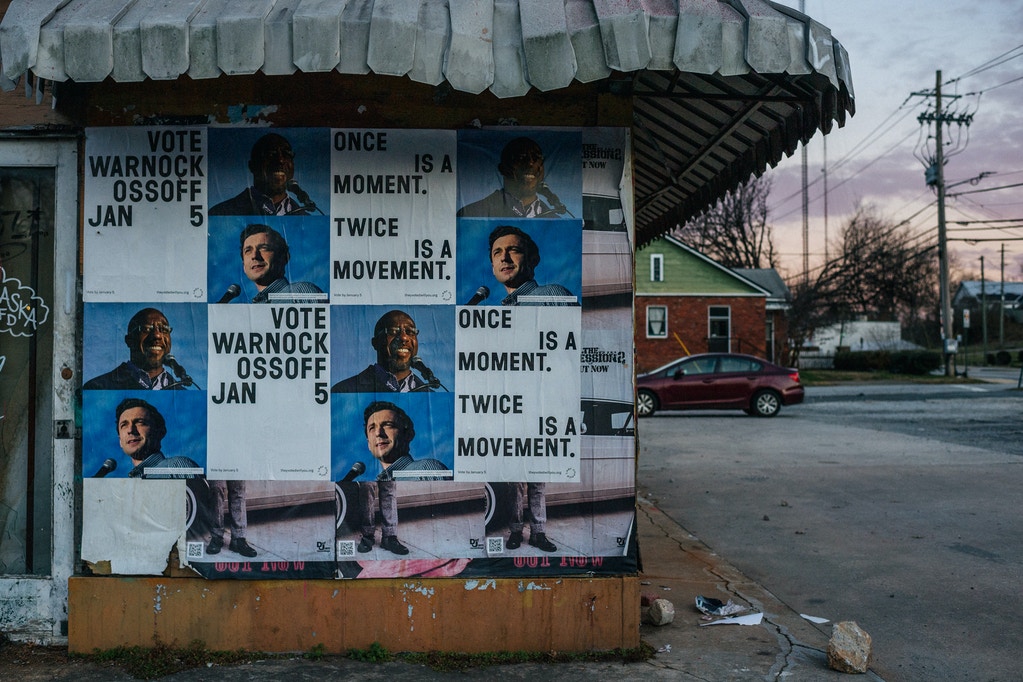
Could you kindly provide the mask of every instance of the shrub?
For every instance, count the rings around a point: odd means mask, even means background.
[[[891,354],[890,360],[889,371],[893,373],[915,375],[923,375],[938,369],[942,366],[942,358],[940,353],[936,351],[917,351],[899,351]]]
[[[860,351],[850,352],[837,352],[834,359],[834,369],[844,371],[886,371],[889,364],[888,353],[884,351]]]
[[[922,375],[942,367],[942,355],[936,351],[920,351],[914,350],[892,352],[884,351],[874,351],[842,352],[836,353],[834,360],[834,369],[845,371],[881,371],[897,374]]]

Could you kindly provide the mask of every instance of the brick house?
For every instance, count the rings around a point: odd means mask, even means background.
[[[755,269],[734,269],[736,273],[760,286],[769,292],[766,302],[766,310],[765,351],[762,357],[785,366],[790,366],[791,355],[788,340],[788,313],[791,308],[791,292],[778,272],[772,268],[759,268]]]
[[[771,359],[778,358],[782,352],[786,332],[784,312],[787,307],[785,292],[768,289],[762,271],[744,271],[757,273],[757,277],[745,276],[716,262],[672,237],[668,236],[653,242],[636,254],[636,330],[635,337],[637,372],[649,371],[683,355],[707,352],[741,352]]]

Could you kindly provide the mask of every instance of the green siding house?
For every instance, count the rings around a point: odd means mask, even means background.
[[[784,314],[787,305],[778,305],[778,299],[785,300],[788,291],[774,292],[737,272],[718,263],[672,237],[657,239],[636,253],[636,308],[635,343],[637,351],[637,371],[646,372],[685,355],[707,352],[732,352],[753,354],[776,362],[782,361],[785,335]]]

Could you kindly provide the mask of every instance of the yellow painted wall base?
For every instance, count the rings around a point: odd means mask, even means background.
[[[210,650],[247,650],[269,652],[302,652],[322,644],[324,652],[339,653],[378,642],[390,651],[581,651],[639,647],[640,615],[639,584],[637,577],[501,579],[287,580],[234,581],[175,578],[76,577],[69,580],[69,650],[78,654],[124,646],[152,646],[156,641],[181,647],[200,639]]]

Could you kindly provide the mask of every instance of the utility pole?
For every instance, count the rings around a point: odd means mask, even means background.
[[[822,170],[823,176],[823,199],[824,221],[824,259],[826,264],[829,260],[829,255],[828,244],[829,240],[828,227],[828,186],[827,163],[827,140],[826,136],[822,136],[823,148],[823,166]]]
[[[935,114],[936,144],[936,171],[938,214],[939,266],[940,298],[942,311],[944,336],[946,345],[944,354],[945,360],[945,375],[951,378],[953,369],[948,345],[953,337],[952,315],[949,290],[949,275],[945,212],[945,194],[943,140],[943,125],[941,105],[941,70],[936,70]]]
[[[955,342],[953,338],[953,325],[949,286],[949,268],[946,231],[945,204],[944,149],[943,128],[946,123],[970,124],[973,115],[945,115],[942,110],[942,71],[936,70],[935,107],[934,112],[921,114],[918,118],[919,123],[933,122],[935,126],[935,157],[925,173],[927,184],[936,186],[937,196],[938,244],[940,293],[945,375],[949,377],[953,376],[952,358],[955,352]],[[959,98],[953,95],[952,99]]]
[[[999,350],[1004,349],[1005,345],[1004,332],[1004,327],[1005,277],[1005,262],[1004,258],[1005,254],[1005,246],[1003,242],[1001,246],[1000,281],[999,312]]]
[[[808,153],[806,143],[803,143],[801,150],[801,170],[802,192],[802,221],[803,261],[804,283],[809,284],[809,212],[808,205],[809,201],[808,194]],[[805,0],[800,0],[799,11],[805,15]]]
[[[980,297],[981,303],[981,311],[982,341],[983,345],[982,358],[985,363],[987,358],[988,344],[987,311],[986,290],[986,285],[984,265],[984,256],[980,255],[981,281],[981,293]]]

